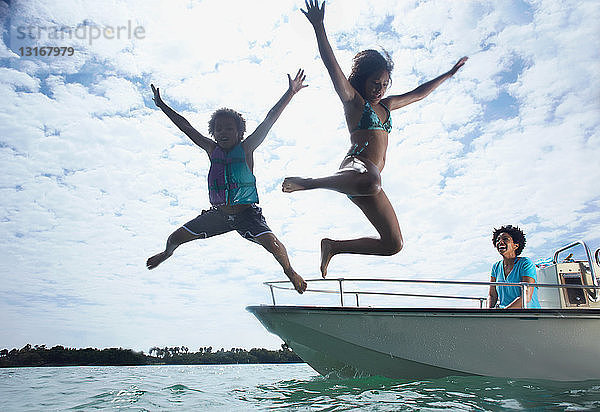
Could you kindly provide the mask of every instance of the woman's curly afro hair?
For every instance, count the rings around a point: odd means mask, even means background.
[[[525,235],[519,227],[510,225],[506,225],[494,230],[492,236],[492,241],[495,248],[498,237],[501,233],[506,233],[510,235],[513,240],[513,242],[519,245],[515,252],[518,257],[525,247],[526,241]]]
[[[353,59],[353,63],[350,75],[348,77],[350,84],[362,95],[364,95],[364,88],[366,79],[370,76],[382,70],[386,70],[391,75],[394,66],[390,56],[385,50],[383,55],[378,51],[370,49],[357,53]]]
[[[215,122],[216,118],[220,116],[226,116],[232,118],[236,122],[236,126],[242,138],[246,130],[246,123],[244,119],[241,114],[234,110],[227,108],[222,108],[215,111],[212,115],[209,121],[209,134],[214,137],[214,132]]]

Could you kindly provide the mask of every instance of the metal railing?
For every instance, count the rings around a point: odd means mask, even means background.
[[[584,241],[576,241],[561,248],[555,251],[553,258],[553,263],[556,264],[558,263],[558,257],[560,253],[565,251],[578,245],[580,245],[584,248],[589,265],[590,269],[591,276],[594,283],[594,285],[598,286],[598,280],[595,273],[594,266],[591,253],[587,245]],[[596,263],[597,261],[600,266],[600,262],[598,254],[600,249],[597,249],[595,255]]]
[[[318,282],[338,282],[338,291],[317,289],[307,289],[306,292],[310,292],[330,294],[339,294],[341,307],[344,307],[344,295],[354,295],[356,300],[356,306],[360,307],[359,296],[373,295],[447,299],[478,301],[482,309],[488,297],[459,296],[455,295],[423,294],[352,290],[344,290],[344,282],[367,282],[374,283],[381,282],[415,284],[427,284],[473,286],[516,286],[520,288],[523,307],[527,309],[527,291],[533,284],[524,282],[518,283],[509,283],[470,281],[428,280],[404,279],[382,279],[360,278],[354,279],[336,278],[334,279],[318,279],[306,280],[307,283]],[[596,276],[594,264],[590,250],[584,241],[576,241],[555,251],[553,258],[553,264],[557,264],[559,254],[578,245],[584,248],[589,266],[593,285],[561,284],[546,284],[534,283],[536,288],[546,288],[600,290],[600,281]],[[294,290],[293,287],[279,286],[284,283],[289,285],[290,281],[278,281],[264,282],[270,289],[273,305],[276,305],[274,289]],[[597,264],[600,265],[600,248],[598,248],[593,256]],[[582,279],[585,283],[585,277],[582,272]],[[598,299],[590,299],[595,301]]]
[[[520,287],[522,301],[525,302],[524,307],[527,308],[527,303],[525,298],[529,287],[545,288],[599,290],[600,286],[594,285],[558,284],[545,284],[537,283],[533,284],[524,282],[518,283],[487,282],[481,281],[460,281],[438,280],[393,279],[351,278],[353,279],[337,278],[330,279],[312,279],[306,280],[307,284],[322,282],[338,282],[338,290],[308,289],[304,293],[339,294],[341,307],[345,307],[344,295],[354,295],[356,300],[356,307],[360,307],[359,296],[367,295],[409,297],[430,298],[461,300],[470,300],[479,302],[479,307],[483,308],[485,302],[489,299],[486,297],[481,297],[454,295],[386,292],[355,290],[344,290],[344,282],[394,283],[417,284],[455,285],[466,286],[515,286]],[[290,286],[281,286],[290,284],[290,282],[285,280],[265,282],[263,283],[270,288],[273,305],[277,306],[274,289],[287,290],[296,290]]]

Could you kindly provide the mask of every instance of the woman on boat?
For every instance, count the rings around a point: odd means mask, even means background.
[[[385,57],[375,50],[360,51],[354,58],[351,74],[346,78],[335,57],[324,28],[324,3],[319,7],[317,0],[307,0],[307,11],[301,10],[314,28],[321,57],[328,71],[336,91],[343,104],[347,126],[350,132],[351,147],[335,174],[327,177],[315,178],[286,177],[281,188],[285,193],[319,188],[333,190],[346,194],[353,203],[358,206],[379,233],[379,238],[366,237],[349,240],[334,240],[326,238],[321,240],[321,273],[325,278],[330,259],[337,254],[344,253],[374,255],[394,255],[403,248],[403,239],[395,212],[381,185],[380,174],[384,166],[389,134],[392,129],[390,112],[425,98],[443,82],[453,76],[466,61],[467,57],[461,58],[449,71],[405,94],[383,97],[389,84],[393,64],[387,52]]]
[[[524,248],[526,243],[525,235],[520,228],[511,225],[507,225],[494,230],[492,237],[493,244],[500,254],[503,259],[495,263],[492,268],[491,277],[491,282],[509,283],[520,283],[524,282],[532,284],[536,284],[536,268],[533,262],[528,258],[519,256]],[[521,289],[519,286],[500,286],[490,285],[489,296],[489,307],[494,309],[497,305],[501,308],[523,308]],[[527,287],[527,308],[540,308],[536,287]]]

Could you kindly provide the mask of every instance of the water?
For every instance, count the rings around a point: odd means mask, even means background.
[[[570,383],[473,377],[457,377],[411,382],[376,377],[344,380],[321,377],[305,364],[281,365],[150,366],[132,367],[85,367],[0,369],[0,411],[33,411],[118,409],[128,411],[182,410],[199,411],[246,411],[250,410],[333,411],[359,410],[378,411],[435,411],[448,410],[471,411],[540,410],[583,411],[600,409],[600,381]]]

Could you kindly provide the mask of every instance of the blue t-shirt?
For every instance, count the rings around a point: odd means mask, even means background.
[[[532,278],[537,282],[536,273],[536,268],[532,261],[526,257],[517,257],[513,268],[507,277],[504,276],[503,261],[499,261],[494,264],[492,270],[491,277],[495,278],[496,282],[507,283],[519,283],[523,281],[522,278],[525,276]],[[505,307],[517,298],[521,296],[521,288],[518,286],[496,286],[500,307]],[[532,298],[527,305],[528,308],[541,308],[537,296],[537,288],[534,288]]]

